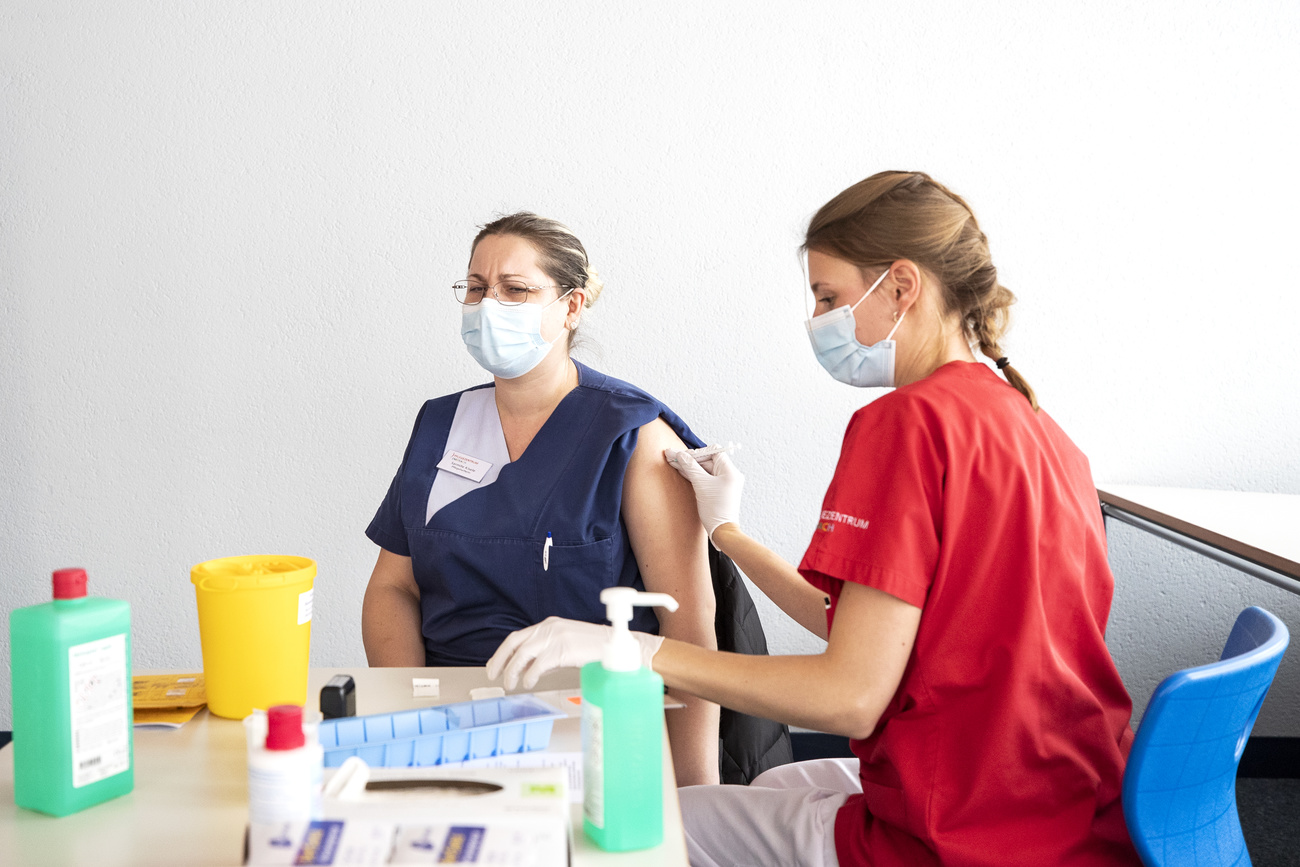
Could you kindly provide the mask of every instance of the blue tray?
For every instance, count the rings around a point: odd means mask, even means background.
[[[318,730],[326,767],[339,767],[349,756],[358,756],[371,767],[397,767],[426,766],[542,749],[548,746],[554,720],[567,715],[530,695],[518,695],[449,704],[422,709],[321,721]]]

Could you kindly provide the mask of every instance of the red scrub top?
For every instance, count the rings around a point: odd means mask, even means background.
[[[1025,398],[984,364],[954,361],[924,379],[879,398],[853,415],[817,529],[799,571],[836,603],[844,580],[876,588],[923,609],[913,651],[895,695],[869,738],[850,742],[859,760],[863,794],[852,796],[838,813],[834,837],[842,865],[1138,865],[1119,804],[1124,764],[1132,741],[1130,701],[1103,640],[1113,589],[1099,504],[1086,458],[1045,412],[1035,413]]]

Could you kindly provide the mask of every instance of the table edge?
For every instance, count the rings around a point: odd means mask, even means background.
[[[1098,487],[1096,491],[1100,502],[1176,532],[1259,566],[1270,569],[1295,580],[1300,580],[1300,563],[1221,534],[1187,521],[1117,495]]]

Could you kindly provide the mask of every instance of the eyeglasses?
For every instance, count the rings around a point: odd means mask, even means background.
[[[507,280],[491,286],[469,281],[457,281],[452,287],[457,301],[463,305],[470,306],[479,304],[489,292],[504,306],[516,306],[527,302],[534,295],[548,288],[564,290],[564,294],[572,290],[572,287],[562,286],[530,286],[518,280]]]

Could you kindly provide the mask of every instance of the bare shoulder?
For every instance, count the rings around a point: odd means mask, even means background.
[[[660,465],[674,475],[678,474],[664,461],[663,452],[666,448],[685,448],[685,444],[680,437],[661,416],[639,428],[637,445],[631,460],[630,470],[638,465],[656,468]]]
[[[688,482],[664,458],[665,448],[684,448],[685,444],[673,429],[660,417],[640,428],[636,448],[627,468],[624,485],[623,508],[630,532],[635,536],[649,532],[663,531],[673,538],[672,533],[699,525],[693,490]]]
[[[699,518],[692,486],[663,457],[664,448],[684,448],[683,441],[664,420],[656,419],[640,428],[636,450],[628,466],[624,487],[622,511],[638,566],[647,590],[672,594],[683,607],[675,614],[659,612],[662,634],[705,646],[714,640],[712,630],[714,607],[705,532]]]

